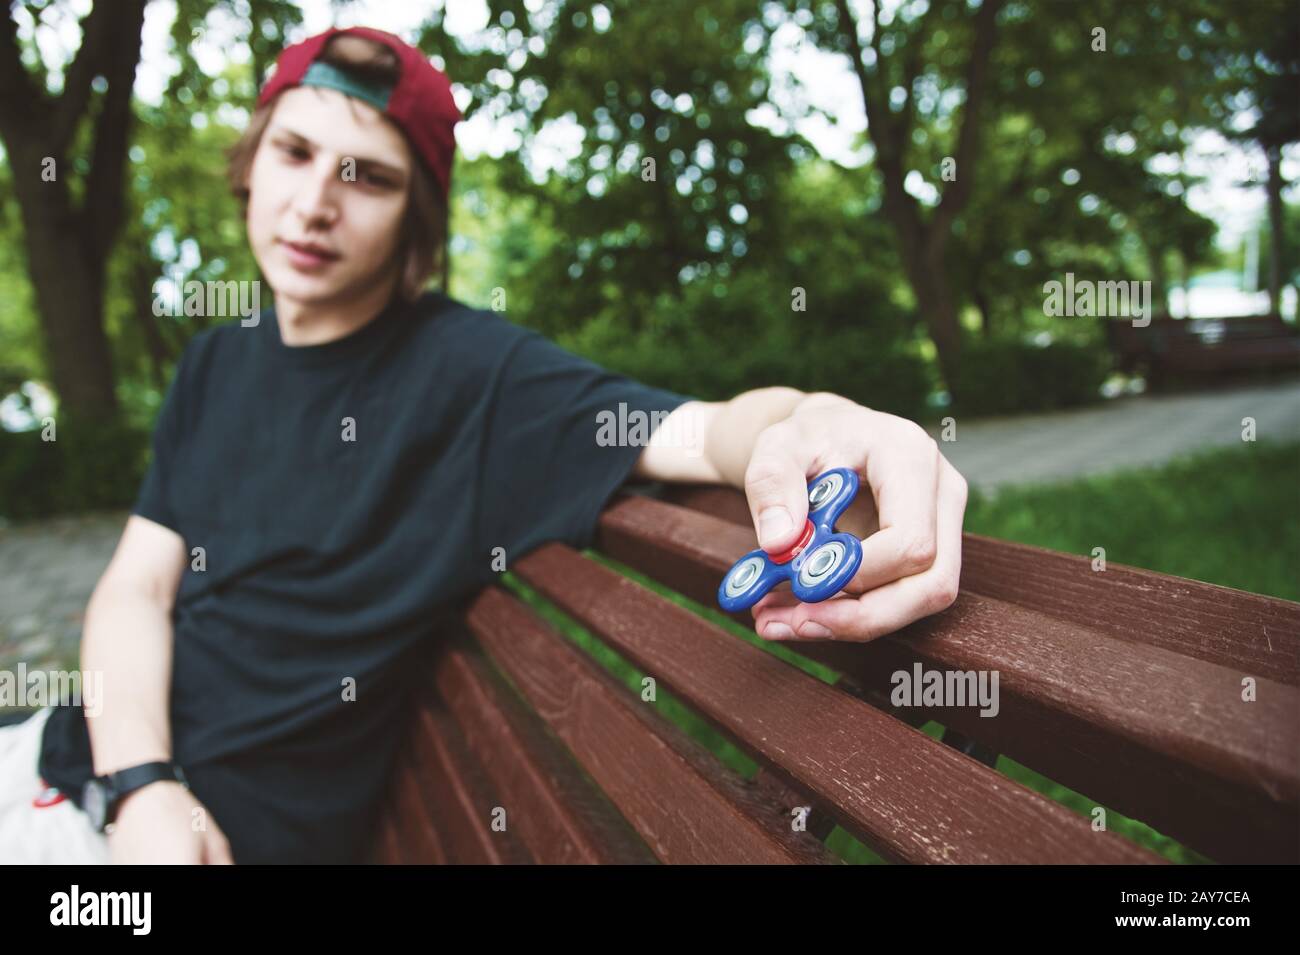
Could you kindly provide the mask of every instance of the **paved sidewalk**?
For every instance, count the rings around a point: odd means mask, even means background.
[[[0,670],[13,670],[20,660],[30,669],[74,669],[78,662],[83,612],[95,585],[107,565],[126,522],[128,511],[49,519],[0,530]]]
[[[1210,447],[1242,444],[1242,418],[1254,417],[1257,441],[1300,441],[1300,380],[1282,383],[1176,395],[1122,397],[1100,406],[1072,411],[975,420],[967,424],[956,418],[956,441],[939,443],[942,453],[966,478],[970,486],[990,494],[999,486],[1053,481],[1159,464],[1183,454]],[[926,429],[939,441],[941,426]]]

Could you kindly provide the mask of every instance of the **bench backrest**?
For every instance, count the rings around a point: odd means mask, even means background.
[[[672,487],[666,500],[621,496],[603,514],[595,558],[552,543],[510,568],[533,594],[493,586],[476,599],[460,632],[431,652],[379,828],[375,859],[387,862],[835,862],[825,837],[837,825],[888,860],[901,862],[1128,863],[1162,859],[916,728],[932,718],[1106,807],[1142,822],[1217,861],[1298,861],[1296,823],[1300,797],[1300,605],[1109,563],[1100,573],[1089,559],[965,534],[962,591],[950,609],[872,643],[800,642],[773,649],[729,632],[689,602],[716,609],[716,585],[735,558],[756,544],[742,494],[725,488]],[[894,673],[922,670],[998,672],[998,712],[987,718],[977,706],[920,709],[893,705]],[[656,701],[616,680],[596,659],[612,652],[655,681]],[[539,596],[600,641],[583,650],[548,621],[555,611],[535,606]],[[684,710],[714,733],[717,743],[705,749],[665,716]],[[621,573],[623,566],[689,599],[670,599]],[[789,652],[817,665],[792,666]],[[753,632],[747,613],[736,621]]]
[[[1200,352],[1217,353],[1229,358],[1234,353],[1248,354],[1278,351],[1287,354],[1293,353],[1300,342],[1300,328],[1276,315],[1211,319],[1175,319],[1166,315],[1154,316],[1146,326],[1135,326],[1129,318],[1105,321],[1107,340],[1111,349],[1122,358],[1145,356],[1162,357]]]

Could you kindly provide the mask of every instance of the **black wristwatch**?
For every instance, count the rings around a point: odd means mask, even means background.
[[[188,790],[189,784],[180,766],[172,761],[155,761],[134,766],[88,780],[83,787],[82,806],[95,830],[102,833],[114,820],[121,801],[130,793],[154,782],[166,780],[178,782]]]

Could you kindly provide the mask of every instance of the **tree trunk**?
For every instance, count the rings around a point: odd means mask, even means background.
[[[1281,316],[1281,279],[1283,272],[1285,249],[1282,196],[1281,153],[1279,146],[1273,145],[1267,148],[1268,163],[1267,196],[1271,250],[1269,271],[1267,280],[1271,314]]]
[[[43,337],[53,385],[59,397],[60,411],[67,410],[84,417],[105,418],[115,415],[117,408],[109,343],[103,326],[102,267],[86,260],[79,215],[69,207],[65,183],[40,181],[40,157],[24,155],[21,159],[11,153],[15,187],[24,224],[29,274],[42,320]]]
[[[883,177],[883,209],[895,230],[901,258],[920,311],[936,350],[941,371],[950,393],[955,399],[961,347],[959,304],[946,269],[946,252],[954,221],[969,201],[980,151],[980,109],[986,93],[989,61],[996,42],[996,20],[1003,0],[985,0],[972,18],[973,37],[965,70],[965,102],[955,150],[956,178],[947,184],[938,206],[928,218],[923,216],[915,199],[904,189],[908,165],[905,158],[913,114],[911,105],[895,116],[887,106],[890,79],[889,57],[881,43],[880,3],[872,4],[873,28],[870,40],[874,61],[869,69],[865,62],[857,22],[847,0],[834,0],[839,31],[845,42],[858,83],[868,121],[867,131],[876,149],[876,163]],[[901,87],[909,94],[920,62],[911,59],[903,63]],[[913,49],[920,49],[921,35],[912,39]],[[926,28],[924,17],[919,32]]]
[[[90,419],[109,419],[117,413],[113,368],[103,313],[107,263],[122,217],[125,200],[125,170],[132,115],[132,88],[139,59],[145,0],[99,0],[82,21],[82,45],[65,71],[64,91],[53,101],[45,92],[43,79],[34,83],[22,61],[13,19],[0,16],[0,134],[10,158],[15,190],[23,219],[29,274],[35,291],[51,378],[63,412]],[[108,83],[97,99],[92,140],[80,206],[74,206],[68,180],[71,163],[67,160],[74,133],[92,107],[92,82],[99,76]]]
[[[1152,300],[1151,304],[1153,316],[1168,315],[1168,279],[1165,261],[1165,248],[1149,245],[1147,249],[1152,277]]]
[[[155,384],[160,390],[165,390],[167,385],[166,366],[175,355],[175,348],[163,333],[159,318],[153,313],[156,274],[151,259],[140,259],[134,266],[131,277],[131,313],[141,333],[149,358],[152,377]]]
[[[982,338],[989,341],[993,336],[991,305],[982,285],[977,281],[973,286],[972,297],[980,317],[980,329]]]
[[[947,235],[935,235],[929,227],[924,227],[925,241],[917,248],[908,243],[904,243],[904,258],[909,279],[917,299],[918,307],[935,348],[941,372],[950,393],[956,394],[956,375],[960,364],[961,336],[958,305],[947,276],[945,266],[947,244]]]

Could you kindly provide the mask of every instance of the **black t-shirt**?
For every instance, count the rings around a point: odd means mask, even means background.
[[[643,447],[597,441],[599,411],[664,413],[691,399],[607,371],[502,317],[431,291],[414,304],[393,303],[371,322],[341,339],[313,346],[285,346],[272,308],[253,327],[232,321],[197,335],[185,350],[155,427],[152,462],[133,512],[179,532],[191,557],[175,599],[171,718],[173,753],[197,795],[229,838],[236,863],[356,861],[365,855],[397,742],[413,656],[477,590],[494,580],[493,549],[503,548],[507,564],[548,540],[589,547],[602,507],[629,475]],[[83,710],[61,705],[51,714],[42,743],[40,774],[77,802],[92,765]]]

